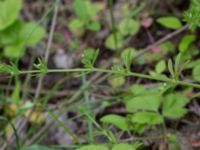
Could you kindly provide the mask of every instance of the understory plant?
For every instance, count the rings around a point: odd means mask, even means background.
[[[124,107],[124,114],[108,114],[101,117],[98,123],[94,117],[89,115],[90,111],[85,110],[84,114],[91,124],[95,126],[98,131],[97,135],[101,135],[107,138],[107,142],[101,143],[92,142],[85,145],[81,144],[77,138],[53,112],[53,110],[40,105],[29,102],[25,103],[16,102],[18,105],[9,105],[9,117],[19,114],[26,116],[32,109],[39,110],[38,112],[32,111],[33,114],[31,123],[36,123],[44,121],[46,116],[41,111],[46,111],[64,130],[73,140],[77,142],[74,149],[81,150],[138,150],[144,148],[143,139],[149,139],[142,136],[143,135],[148,136],[145,131],[157,131],[155,139],[168,144],[170,149],[180,149],[177,135],[168,131],[167,122],[177,122],[188,114],[188,110],[187,105],[195,98],[190,95],[193,90],[200,89],[200,61],[191,59],[199,54],[198,49],[195,45],[197,37],[194,33],[196,29],[200,26],[199,10],[200,4],[199,0],[193,0],[189,9],[185,11],[183,21],[174,16],[161,16],[156,21],[157,24],[169,30],[178,30],[184,26],[190,29],[188,34],[182,37],[177,47],[172,42],[167,41],[157,46],[163,50],[161,56],[157,53],[151,55],[155,64],[153,70],[148,70],[146,74],[134,71],[134,63],[139,64],[145,64],[145,60],[148,56],[148,52],[139,58],[137,56],[139,52],[135,48],[127,47],[123,48],[125,44],[124,43],[128,36],[132,36],[139,32],[140,28],[139,18],[132,14],[121,20],[118,27],[105,39],[105,46],[109,49],[113,50],[124,49],[120,53],[120,63],[113,63],[110,69],[97,67],[96,63],[101,49],[87,48],[83,52],[81,61],[83,66],[82,68],[60,69],[49,69],[43,57],[39,58],[37,62],[33,64],[34,70],[20,70],[16,64],[12,62],[10,64],[0,63],[0,72],[17,80],[20,75],[25,75],[29,74],[33,76],[40,77],[50,73],[79,73],[85,82],[85,75],[97,72],[112,74],[108,82],[116,91],[125,84],[127,78],[130,77],[155,81],[149,86],[135,83],[129,86],[122,95],[119,100]],[[2,50],[1,55],[15,60],[24,56],[26,47],[35,45],[45,36],[45,30],[35,22],[25,22],[18,18],[22,5],[22,0],[5,0],[0,2],[0,47]],[[76,15],[70,20],[69,29],[75,34],[80,34],[76,32],[80,30],[85,32],[86,30],[99,31],[101,26],[97,16],[101,9],[101,5],[87,0],[73,0],[73,6]],[[58,149],[39,145],[36,144],[28,147],[22,147],[19,141],[16,142],[18,150],[51,150]],[[15,81],[16,87],[13,93],[13,99],[20,99],[20,83]],[[183,72],[191,69],[192,75],[194,82],[190,82],[184,78]],[[168,53],[175,51],[177,49],[176,56],[168,59],[161,59]],[[10,124],[9,129],[15,130],[13,123],[4,118],[0,119]],[[89,99],[87,88],[83,87],[84,95],[84,99]],[[123,137],[129,137],[128,141],[123,141]],[[15,111],[20,104],[19,111]],[[136,134],[139,138],[134,138]],[[9,12],[13,9],[13,13]]]

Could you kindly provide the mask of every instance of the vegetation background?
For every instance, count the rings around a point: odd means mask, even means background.
[[[0,150],[122,150],[200,150],[200,104],[199,100],[200,78],[200,44],[199,40],[200,12],[200,0],[101,0],[0,0]]]

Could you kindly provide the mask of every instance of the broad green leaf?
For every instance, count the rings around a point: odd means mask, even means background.
[[[116,76],[112,76],[108,78],[108,81],[110,85],[114,88],[118,88],[122,86],[125,82],[125,77],[123,76],[116,75],[118,76],[114,75]]]
[[[138,112],[136,113],[132,116],[131,122],[132,121],[134,123],[144,124],[153,125],[159,124],[163,123],[164,119],[163,118],[160,114],[153,112]]]
[[[192,74],[194,79],[200,82],[200,64],[196,64],[198,65],[194,66]]]
[[[115,146],[111,149],[114,150],[136,150],[136,148],[138,148],[133,145],[132,145],[125,143],[121,143],[123,144],[119,144],[113,145]]]
[[[119,49],[123,47],[124,43],[124,40],[121,34],[117,33],[116,34],[112,34],[107,37],[105,42],[105,46],[110,49],[113,50]]]
[[[18,20],[16,21],[10,26],[4,30],[2,31],[0,31],[1,43],[4,45],[2,46],[15,44],[23,41],[22,40],[22,39],[19,38],[20,31],[23,25],[23,22]]]
[[[45,30],[41,27],[34,23],[33,22],[27,23],[17,20],[14,24],[4,30],[0,32],[1,42],[5,48],[4,49],[4,54],[6,57],[15,58],[19,58],[23,56],[25,51],[25,46],[27,45],[31,45],[36,44],[43,38],[45,34]]]
[[[132,64],[133,57],[134,51],[135,53],[134,49],[130,48],[126,49],[122,52],[121,56],[122,58],[122,59],[127,71],[130,71],[131,64]]]
[[[179,51],[182,52],[186,52],[184,51],[188,50],[189,46],[196,40],[196,36],[194,35],[187,35],[183,37],[179,45]]]
[[[109,114],[111,115],[107,115],[101,118],[101,122],[106,123],[112,124],[119,128],[123,130],[127,130],[128,128],[128,123],[125,117],[119,116],[120,115]]]
[[[22,0],[1,0],[0,3],[0,31],[3,30],[14,23],[14,22],[17,18],[22,7]]]
[[[22,150],[57,150],[55,149],[49,148],[44,146],[36,145],[32,145],[32,146],[24,148],[19,149]]]
[[[46,33],[44,29],[44,28],[41,27],[41,26],[34,22],[30,22],[28,23],[24,23],[20,30],[19,37],[19,38],[24,40],[25,44],[30,45],[34,45],[36,44],[43,39]]]
[[[99,31],[101,27],[101,26],[99,21],[92,21],[91,23],[87,25],[87,28],[92,31]]]
[[[98,13],[102,8],[102,4],[99,2],[95,2],[85,1],[85,3],[88,15],[89,15],[90,19],[92,19],[95,18],[93,19],[97,18]]]
[[[68,25],[70,30],[72,31],[77,30],[84,27],[84,22],[79,19],[76,18],[71,20],[70,21]]]
[[[140,95],[144,95],[143,94],[146,90],[146,88],[145,87],[141,85],[136,84],[130,87],[132,88],[130,88],[131,92],[135,95],[134,96]]]
[[[123,36],[130,35],[134,35],[139,32],[140,27],[140,23],[138,21],[131,19],[125,19],[121,21],[119,25],[119,31]]]
[[[152,93],[153,94],[148,94],[135,97],[128,101],[127,101],[126,105],[126,109],[131,112],[135,112],[139,110],[146,110],[157,111],[160,105],[161,99],[160,95],[155,93],[154,94]]]
[[[89,145],[85,146],[83,146],[80,148],[76,150],[109,150],[106,146],[100,145]]]
[[[166,96],[163,102],[163,106],[162,109],[163,115],[170,118],[177,119],[182,117],[186,114],[187,110],[185,107],[189,102],[190,101],[187,97],[182,94],[178,93],[174,94],[170,94]]]
[[[161,17],[157,19],[157,22],[163,26],[167,28],[174,29],[178,29],[182,27],[182,24],[179,19],[173,16],[169,16],[165,17]]]
[[[87,22],[90,18],[88,14],[86,5],[85,0],[73,0],[73,7],[77,16],[78,18],[79,16],[79,20],[80,18],[83,22]]]
[[[4,51],[4,56],[8,57],[9,58],[19,58],[23,56],[25,52],[25,46],[23,42],[22,43],[14,44],[15,45],[10,45],[5,47],[3,53]]]
[[[166,64],[164,60],[160,60],[162,61],[158,62],[155,69],[158,74],[160,74],[164,72],[166,68]]]

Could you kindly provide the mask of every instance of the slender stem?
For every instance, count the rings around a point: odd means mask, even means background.
[[[50,69],[46,72],[49,73],[56,73],[73,72],[101,72],[105,73],[120,74],[126,76],[132,76],[146,79],[160,81],[169,83],[174,84],[193,87],[195,88],[199,88],[200,90],[200,84],[190,83],[191,82],[182,81],[166,78],[153,77],[149,75],[134,72],[130,72],[124,73],[118,71],[106,69],[98,68],[76,68],[74,69]],[[39,70],[31,70],[29,71],[19,71],[19,74],[28,74],[41,73],[41,71]]]
[[[117,49],[118,45],[117,36],[116,32],[117,28],[116,27],[114,13],[113,4],[113,0],[109,0],[108,4],[109,2],[109,10],[111,19],[112,33],[114,37],[115,48]]]

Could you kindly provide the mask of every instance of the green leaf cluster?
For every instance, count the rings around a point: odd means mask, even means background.
[[[99,52],[99,50],[95,50],[92,48],[88,48],[86,49],[85,49],[83,54],[82,57],[82,62],[86,68],[93,68],[95,62],[98,56]]]
[[[3,49],[3,55],[9,58],[19,58],[23,56],[25,51],[26,46],[32,46],[38,43],[45,35],[45,30],[36,23],[34,22],[25,22],[18,19],[19,14],[22,7],[23,0],[16,0],[18,1],[12,0],[3,0],[5,1],[0,1],[0,48]]]
[[[74,19],[70,20],[69,25],[70,30],[75,34],[78,32],[80,32],[81,29],[88,29],[92,31],[99,31],[101,27],[100,22],[96,19],[98,18],[97,15],[100,11],[101,9],[101,4],[96,2],[92,2],[87,0],[73,0],[73,6],[76,16],[76,18],[72,18]]]
[[[192,30],[194,30],[198,27],[200,27],[200,1],[198,0],[192,0],[191,3],[190,8],[186,11],[184,13],[184,19],[189,25]]]

